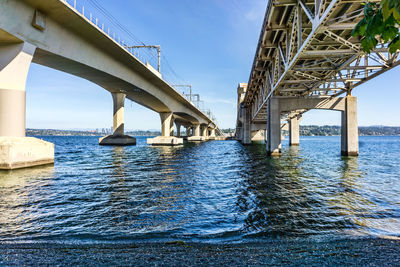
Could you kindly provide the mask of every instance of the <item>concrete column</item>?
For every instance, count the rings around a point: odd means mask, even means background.
[[[182,145],[183,143],[183,138],[174,137],[174,120],[173,113],[171,112],[167,112],[163,113],[160,113],[161,123],[162,123],[161,130],[161,136],[160,136],[153,138],[148,138],[147,141],[148,144],[158,146],[167,146]]]
[[[194,136],[200,136],[200,125],[195,125],[194,128]]]
[[[268,100],[267,109],[267,153],[272,156],[281,155],[281,129],[280,116],[279,99],[272,97]]]
[[[25,137],[26,118],[25,91],[26,82],[29,69],[36,47],[28,43],[20,43],[16,44],[0,45],[0,136]]]
[[[342,120],[341,131],[341,154],[345,156],[358,156],[359,152],[358,135],[357,107],[357,98],[353,96],[345,96],[345,109],[342,113],[342,117],[341,122]]]
[[[124,134],[124,104],[126,95],[122,93],[110,93],[112,94],[113,104],[113,135],[116,136],[123,136]]]
[[[238,127],[236,127],[235,135],[235,139],[241,142],[242,140],[243,135],[242,132],[242,127],[241,125]]]
[[[205,125],[201,127],[201,136],[206,137],[208,137],[208,127],[209,126]]]
[[[211,137],[216,137],[216,131],[214,127],[212,130],[211,128]]]
[[[176,136],[179,137],[181,136],[181,124],[175,122],[176,130],[177,131]]]
[[[193,126],[193,135],[189,137],[188,138],[187,140],[191,142],[191,141],[196,142],[205,141],[206,139],[206,135],[205,131],[207,131],[207,127],[201,127],[201,125],[199,124]]]
[[[301,116],[295,116],[295,117],[289,120],[289,145],[291,146],[295,146],[299,145],[299,129],[300,131],[299,125],[301,120]]]
[[[137,140],[133,137],[124,134],[124,104],[126,96],[124,93],[116,92],[112,92],[113,106],[113,135],[108,135],[99,139],[99,144],[102,145],[120,146],[135,145]]]
[[[242,108],[243,116],[242,135],[242,144],[246,145],[251,144],[251,127],[250,116],[250,112],[249,108]]]
[[[162,136],[165,137],[173,136],[173,130],[174,132],[173,125],[174,121],[173,117],[173,113],[169,113],[169,112],[167,113],[160,113],[160,115],[162,126],[161,128]]]
[[[189,126],[184,127],[186,128],[186,135],[187,137],[191,136],[191,127]]]
[[[45,164],[54,163],[54,144],[32,137],[25,137],[26,117],[26,100],[25,87],[30,64],[35,53],[36,47],[28,43],[9,43],[0,45],[0,169],[12,169],[28,167]]]

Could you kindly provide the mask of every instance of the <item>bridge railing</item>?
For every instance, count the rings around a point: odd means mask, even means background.
[[[91,24],[123,47],[127,51],[133,56],[144,64],[148,63],[157,70],[157,64],[158,60],[157,55],[153,54],[150,49],[134,49],[130,47],[132,47],[132,43],[138,46],[146,45],[124,28],[119,22],[94,0],[90,0],[85,2],[100,10],[98,12],[103,14],[103,18],[96,15],[86,6],[82,4],[82,1],[78,0],[60,0],[65,3],[71,8],[88,20]],[[113,24],[117,26],[114,27],[110,26],[109,24]],[[107,19],[111,21],[110,23],[105,22]],[[120,30],[114,29],[118,27]],[[141,53],[142,50],[145,53]],[[124,31],[125,33],[121,32]]]

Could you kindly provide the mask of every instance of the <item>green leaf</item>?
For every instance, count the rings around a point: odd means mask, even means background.
[[[400,50],[400,38],[398,35],[389,45],[389,51],[390,53],[394,53],[398,50]]]
[[[361,35],[362,36],[364,35],[367,24],[367,22],[365,18],[363,18],[356,26],[352,31],[352,36],[356,37],[357,36]]]
[[[389,7],[389,1],[387,0],[382,0],[381,3],[381,8],[384,21],[385,20],[386,20],[390,17],[391,13],[392,13],[390,8]]]
[[[361,45],[362,49],[366,52],[369,53],[375,48],[378,42],[374,37],[368,36],[368,37],[362,40]]]
[[[367,35],[374,35],[379,34],[379,35],[383,32],[384,28],[383,22],[383,18],[381,14],[376,14],[376,15],[372,17],[368,23],[365,31]]]
[[[389,27],[386,27],[384,31],[383,31],[381,36],[382,38],[385,42],[386,43],[391,40],[394,40],[396,36],[397,36],[399,32],[397,28],[393,26]]]

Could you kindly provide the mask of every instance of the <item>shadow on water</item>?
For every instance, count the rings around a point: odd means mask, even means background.
[[[54,165],[45,165],[47,166],[42,166],[23,169],[19,169],[10,171],[0,171],[0,199],[0,237],[12,237],[29,232],[29,229],[36,218],[35,212],[39,204],[43,199],[52,197],[49,188],[53,182],[55,174]]]
[[[181,212],[184,207],[187,193],[191,188],[185,185],[190,177],[179,172],[183,168],[185,152],[183,147],[157,146],[159,147],[148,147],[141,151],[129,152],[122,147],[116,147],[111,151],[112,165],[108,178],[107,190],[109,193],[105,204],[106,209],[103,209],[106,220],[97,222],[100,224],[99,230],[109,238],[135,238],[145,234],[147,238],[170,234],[184,222]]]
[[[176,147],[148,147],[143,139],[138,138],[140,145],[129,147],[98,147],[97,138],[53,137],[58,149],[55,166],[17,170],[10,172],[0,172],[0,240],[30,240],[77,240],[172,239],[226,241],[294,237],[312,237],[360,235],[400,236],[400,178],[398,169],[400,156],[393,148],[393,139],[366,139],[365,153],[358,157],[340,157],[337,152],[339,138],[305,138],[299,147],[283,146],[282,157],[267,157],[264,143],[245,147],[235,141],[213,141],[201,143],[190,143]],[[378,146],[388,153],[375,152]]]
[[[347,211],[353,202],[367,202],[359,195],[354,197],[354,187],[357,187],[357,180],[361,175],[357,168],[357,158],[343,159],[343,163],[340,168],[341,175],[339,185],[343,189],[326,193],[327,187],[337,187],[336,185],[315,176],[308,168],[307,159],[301,151],[301,147],[291,147],[280,157],[267,157],[264,144],[243,148],[247,158],[242,174],[243,181],[237,204],[242,212],[247,214],[244,224],[243,231],[247,237],[266,237],[301,236],[306,235],[310,236],[324,233],[330,234],[350,228],[356,227],[357,223],[348,217],[341,207],[347,205]]]

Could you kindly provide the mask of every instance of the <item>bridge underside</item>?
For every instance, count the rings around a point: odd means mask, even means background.
[[[317,0],[313,1],[295,0],[270,0],[268,5],[248,84],[245,89],[238,89],[238,113],[237,136],[245,143],[251,142],[249,130],[252,124],[260,124],[265,125],[268,153],[273,154],[280,154],[280,128],[284,121],[288,121],[289,129],[292,137],[290,143],[294,145],[298,143],[298,123],[291,118],[300,118],[302,114],[311,109],[319,109],[338,110],[342,112],[342,154],[349,155],[358,155],[357,120],[356,99],[350,95],[354,88],[400,64],[399,52],[391,54],[385,46],[381,46],[375,49],[368,55],[360,49],[361,39],[352,36],[351,32],[364,15],[364,7],[361,1],[355,0]],[[339,98],[343,94],[347,94],[345,98]],[[339,101],[337,106],[334,101]]]
[[[157,140],[149,141],[150,144],[171,145],[181,144],[183,140],[174,136],[174,124],[190,127],[201,127],[202,133],[198,136],[205,136],[210,132],[220,132],[215,122],[166,82],[161,75],[141,62],[124,47],[109,36],[99,27],[83,16],[63,1],[55,0],[12,0],[0,2],[0,163],[0,168],[9,169],[37,165],[54,161],[54,145],[37,139],[25,137],[25,86],[29,68],[32,62],[77,76],[93,82],[111,93],[113,101],[113,134],[99,140],[102,145],[132,145],[136,143],[135,139],[124,134],[124,103],[127,98],[160,114],[162,134]]]

